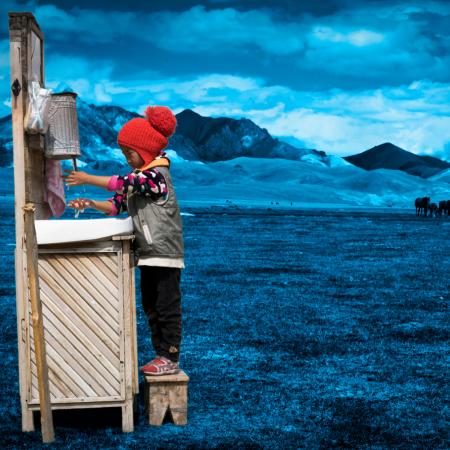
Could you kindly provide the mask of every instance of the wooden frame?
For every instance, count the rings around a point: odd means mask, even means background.
[[[38,262],[40,291],[43,295],[42,303],[44,315],[44,337],[48,350],[51,408],[60,409],[121,406],[122,410],[122,427],[124,431],[133,431],[133,407],[134,395],[138,392],[134,281],[130,244],[132,236],[110,238],[103,241],[64,244],[39,247]],[[45,88],[44,51],[44,36],[32,13],[9,13],[12,125],[13,133],[16,240],[15,258],[16,276],[16,301],[18,340],[20,397],[22,414],[22,431],[34,431],[33,410],[40,408],[36,395],[33,362],[33,344],[26,268],[27,254],[24,242],[24,223],[23,208],[27,202],[35,205],[35,219],[43,219],[49,216],[48,206],[44,201],[44,140],[42,135],[29,135],[25,133],[23,123],[28,101],[28,83],[37,75],[41,82],[41,86]],[[69,314],[103,350],[113,358],[99,337],[106,339],[101,330],[96,329],[88,314],[53,284],[45,265],[46,258],[69,257],[79,261],[80,267],[85,263],[80,260],[86,256],[92,262],[112,254],[117,262],[117,284],[111,283],[117,287],[117,301],[111,308],[117,308],[118,318],[116,335],[109,335],[109,344],[118,350],[118,368],[121,375],[116,387],[117,396],[110,385],[106,390],[107,395],[90,395],[105,392],[96,376],[88,370],[89,360],[85,366],[68,349],[71,344],[54,324],[58,319],[50,308],[66,306]],[[62,378],[70,373],[78,382],[77,394],[68,390],[62,393],[63,386],[67,386]],[[32,50],[35,39],[40,39],[39,59],[33,60]],[[70,274],[63,271],[62,281],[70,288]],[[94,272],[102,279],[102,270],[108,271],[107,266]],[[14,83],[20,87],[20,92],[13,89]],[[60,346],[60,342],[66,342],[68,347]],[[105,382],[112,381],[106,374]],[[80,333],[77,339],[84,339]],[[82,285],[87,289],[88,283]]]
[[[135,322],[134,279],[130,248],[131,236],[124,239],[86,242],[63,248],[61,244],[40,246],[38,260],[46,344],[48,356],[49,376],[52,409],[91,408],[118,406],[122,408],[122,427],[124,431],[133,431],[133,397],[139,392],[136,366],[137,352],[137,342]],[[26,371],[29,375],[27,381],[27,405],[31,411],[39,408],[32,336],[27,336],[31,331],[28,313],[24,325],[27,348]]]

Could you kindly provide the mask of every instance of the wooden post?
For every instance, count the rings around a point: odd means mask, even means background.
[[[43,51],[44,37],[32,13],[18,13],[10,12],[9,17],[10,49],[12,127],[13,137],[14,178],[15,220],[16,239],[15,260],[16,290],[16,301],[19,365],[19,379],[22,416],[22,431],[34,431],[33,415],[27,404],[27,388],[31,383],[31,370],[25,362],[29,360],[29,351],[27,347],[28,337],[28,318],[25,279],[26,255],[24,245],[24,217],[23,208],[26,202],[33,202],[37,209],[35,215],[37,219],[43,218],[47,215],[48,207],[43,200],[44,161],[42,140],[37,136],[31,138],[24,132],[24,117],[28,103],[28,81],[34,77],[38,79],[43,87],[44,83]],[[42,147],[36,149],[38,143]]]
[[[122,287],[123,295],[124,317],[124,333],[126,342],[132,342],[133,338],[132,319],[133,315],[132,308],[132,303],[133,297],[130,289],[131,285],[130,274],[130,241],[125,239],[122,243],[122,278],[123,282]],[[128,351],[132,347],[128,346],[125,348],[124,361],[126,369],[124,374],[125,380],[125,403],[122,409],[122,428],[123,432],[130,432],[134,431],[133,410],[134,412],[133,379],[133,366],[134,358],[132,352]]]
[[[185,425],[187,421],[188,386],[189,376],[181,369],[177,374],[152,376],[152,375],[145,376],[145,404],[150,424],[158,426],[162,425],[167,412],[170,411],[174,425]]]
[[[38,268],[38,252],[35,228],[34,223],[34,216],[35,208],[33,204],[27,203],[24,207],[24,226],[27,256],[27,267],[32,315],[32,322],[34,338],[34,345],[36,358],[37,376],[38,380],[42,435],[44,443],[49,443],[55,441],[49,389],[48,374],[48,368],[46,358],[42,309],[40,298]]]
[[[26,19],[10,15],[10,49],[11,87],[16,86],[11,95],[12,117],[14,172],[16,249],[15,254],[16,302],[18,341],[20,394],[22,415],[22,431],[34,431],[34,424],[32,411],[28,410],[26,401],[28,380],[31,375],[24,367],[23,361],[27,360],[26,337],[26,329],[27,319],[25,303],[24,270],[25,263],[24,258],[23,236],[24,230],[24,218],[22,209],[25,203],[25,136],[23,124],[26,104],[26,93],[23,88],[24,81],[23,70],[26,48],[23,29],[26,25]]]

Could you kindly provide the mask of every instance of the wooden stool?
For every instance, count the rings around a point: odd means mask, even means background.
[[[188,385],[189,377],[182,369],[176,374],[155,376],[149,375],[145,375],[145,400],[146,412],[148,415],[150,424],[160,426],[163,422],[168,409],[175,425],[185,425],[187,420]]]

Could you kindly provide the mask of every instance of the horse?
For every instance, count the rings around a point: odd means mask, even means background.
[[[438,213],[441,217],[443,212],[445,216],[446,212],[448,216],[448,212],[447,205],[448,201],[444,200],[440,200],[442,201],[439,201],[439,206]]]
[[[416,198],[415,203],[416,212],[416,216],[420,216],[423,209],[423,211],[425,216],[427,216],[430,203],[430,197],[424,197],[420,198]]]
[[[436,217],[438,213],[438,205],[434,202],[430,204],[430,217],[433,217],[433,214]]]

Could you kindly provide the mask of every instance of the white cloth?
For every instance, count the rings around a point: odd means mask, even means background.
[[[149,266],[170,267],[184,269],[185,267],[183,258],[174,258],[152,257],[148,257],[146,258],[140,257],[137,266]]]

